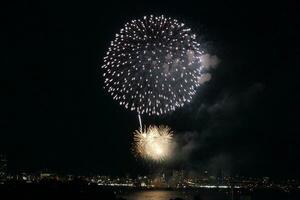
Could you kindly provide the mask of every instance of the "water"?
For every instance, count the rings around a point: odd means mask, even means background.
[[[168,200],[172,198],[173,199],[177,198],[181,198],[185,200],[192,200],[192,196],[186,194],[182,192],[176,191],[154,190],[156,191],[139,191],[130,193],[122,196],[124,198],[127,200]]]
[[[213,194],[207,195],[209,194],[204,194],[198,195],[200,194],[194,191],[178,191],[158,190],[151,190],[149,191],[140,191],[130,192],[126,194],[120,195],[120,197],[122,197],[126,199],[127,200],[168,200],[177,198],[181,198],[185,200],[194,200],[195,195],[196,196],[201,197],[198,199],[205,200],[225,200],[224,196],[220,197],[221,196]]]

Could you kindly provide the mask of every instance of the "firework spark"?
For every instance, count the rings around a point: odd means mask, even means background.
[[[200,49],[200,45],[196,40],[196,35],[192,33],[190,29],[175,19],[159,16],[150,15],[143,18],[126,23],[125,25],[115,37],[110,46],[104,59],[103,72],[105,87],[115,100],[125,107],[140,114],[156,115],[160,115],[174,110],[178,107],[182,107],[186,102],[190,102],[195,93],[198,86],[202,84],[199,80],[206,72],[201,63],[201,56],[204,52]]]
[[[158,162],[162,161],[167,160],[171,157],[172,153],[173,143],[173,133],[169,127],[161,125],[162,126],[149,126],[148,128],[144,128],[144,130],[139,129],[134,132],[134,151],[137,156],[142,158],[146,160],[149,160]]]

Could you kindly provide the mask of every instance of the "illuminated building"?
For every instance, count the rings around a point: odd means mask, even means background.
[[[0,180],[4,180],[6,179],[7,171],[7,161],[5,157],[6,156],[0,155]]]

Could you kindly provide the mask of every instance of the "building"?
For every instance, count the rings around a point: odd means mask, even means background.
[[[185,184],[185,180],[186,174],[184,170],[178,170],[180,171],[174,170],[171,178],[169,182],[171,187],[176,187],[174,188],[183,187]]]
[[[4,155],[0,155],[0,180],[4,180],[6,179],[7,171],[7,161],[5,156]]]

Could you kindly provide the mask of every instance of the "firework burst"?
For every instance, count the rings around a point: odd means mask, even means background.
[[[137,111],[139,114],[160,115],[174,110],[178,107],[182,107],[186,102],[190,102],[196,92],[196,88],[203,83],[198,80],[206,73],[201,63],[201,56],[203,52],[200,47],[200,45],[196,40],[196,35],[192,33],[190,29],[175,19],[159,16],[150,15],[137,20],[126,23],[111,43],[104,59],[103,69],[105,82],[104,86],[115,100],[121,105],[133,111]]]
[[[151,126],[144,128],[144,130],[140,129],[135,131],[134,134],[134,144],[133,149],[135,153],[136,156],[143,158],[143,159],[152,161],[159,162],[167,160],[172,156],[173,142],[173,133],[169,127],[161,125],[162,126]]]

